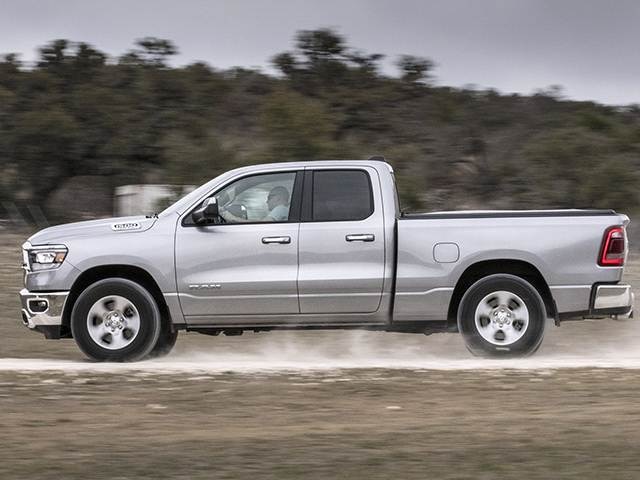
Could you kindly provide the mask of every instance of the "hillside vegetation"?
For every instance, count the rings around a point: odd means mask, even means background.
[[[393,78],[380,73],[381,55],[364,53],[348,46],[345,39],[332,30],[299,31],[291,51],[277,54],[271,59],[279,74],[273,76],[251,68],[221,70],[203,63],[171,68],[170,62],[177,49],[170,41],[153,38],[139,39],[132,50],[115,59],[85,43],[56,40],[41,48],[36,65],[25,66],[16,55],[6,54],[0,65],[0,205],[39,205],[48,213],[69,205],[68,195],[55,194],[71,177],[86,176],[89,191],[111,192],[114,186],[131,183],[199,184],[230,168],[251,163],[334,158],[365,158],[375,154],[384,155],[395,167],[405,209],[416,210],[471,208],[608,207],[629,211],[639,204],[640,107],[617,107],[563,100],[559,88],[549,88],[531,96],[504,95],[492,90],[460,89],[433,85],[434,64],[428,59],[406,56],[397,58],[398,76]],[[77,198],[89,211],[100,206]]]

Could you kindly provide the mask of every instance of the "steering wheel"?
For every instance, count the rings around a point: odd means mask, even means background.
[[[245,205],[241,204],[233,204],[226,207],[226,211],[233,215],[233,216],[247,220],[248,218],[248,214]]]

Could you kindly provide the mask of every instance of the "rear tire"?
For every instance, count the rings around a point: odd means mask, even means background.
[[[79,296],[74,305],[71,315],[71,330],[76,343],[85,355],[94,360],[119,362],[140,360],[149,354],[157,343],[161,332],[161,316],[157,305],[153,297],[144,287],[130,280],[119,278],[110,278],[96,282],[85,289]]]
[[[507,274],[495,274],[483,278],[474,283],[463,296],[458,311],[458,329],[462,333],[468,350],[476,356],[491,357],[514,357],[531,355],[537,350],[542,342],[547,315],[543,300],[538,292],[530,283],[519,277]]]

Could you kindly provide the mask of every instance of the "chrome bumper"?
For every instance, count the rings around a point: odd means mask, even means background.
[[[68,296],[69,292],[51,292],[47,293],[31,292],[26,289],[21,289],[20,295],[22,306],[22,318],[23,324],[31,329],[37,329],[37,327],[58,326],[62,325],[62,316],[66,300]]]
[[[593,309],[594,313],[606,313],[620,317],[632,317],[633,313],[634,295],[631,290],[631,285],[598,285],[596,288],[593,303]]]

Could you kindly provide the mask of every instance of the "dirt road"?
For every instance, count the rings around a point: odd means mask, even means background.
[[[204,478],[292,479],[297,478],[413,479],[438,478],[575,478],[588,479],[640,477],[640,408],[637,401],[640,379],[636,370],[600,369],[516,371],[460,371],[358,370],[269,374],[166,375],[131,372],[127,374],[28,373],[0,372],[0,429],[3,439],[0,451],[0,478],[107,478],[111,479]]]
[[[175,352],[166,359],[132,365],[97,365],[85,361],[72,341],[48,341],[21,326],[16,292],[20,288],[19,245],[23,236],[0,235],[0,479],[37,478],[252,478],[404,478],[640,478],[640,322],[608,320],[568,323],[559,328],[550,327],[541,350],[533,358],[509,362],[489,362],[468,356],[458,335],[430,336],[357,332],[319,332],[251,334],[240,337],[207,337],[194,334],[180,336]],[[640,262],[633,261],[627,279],[640,287]]]

